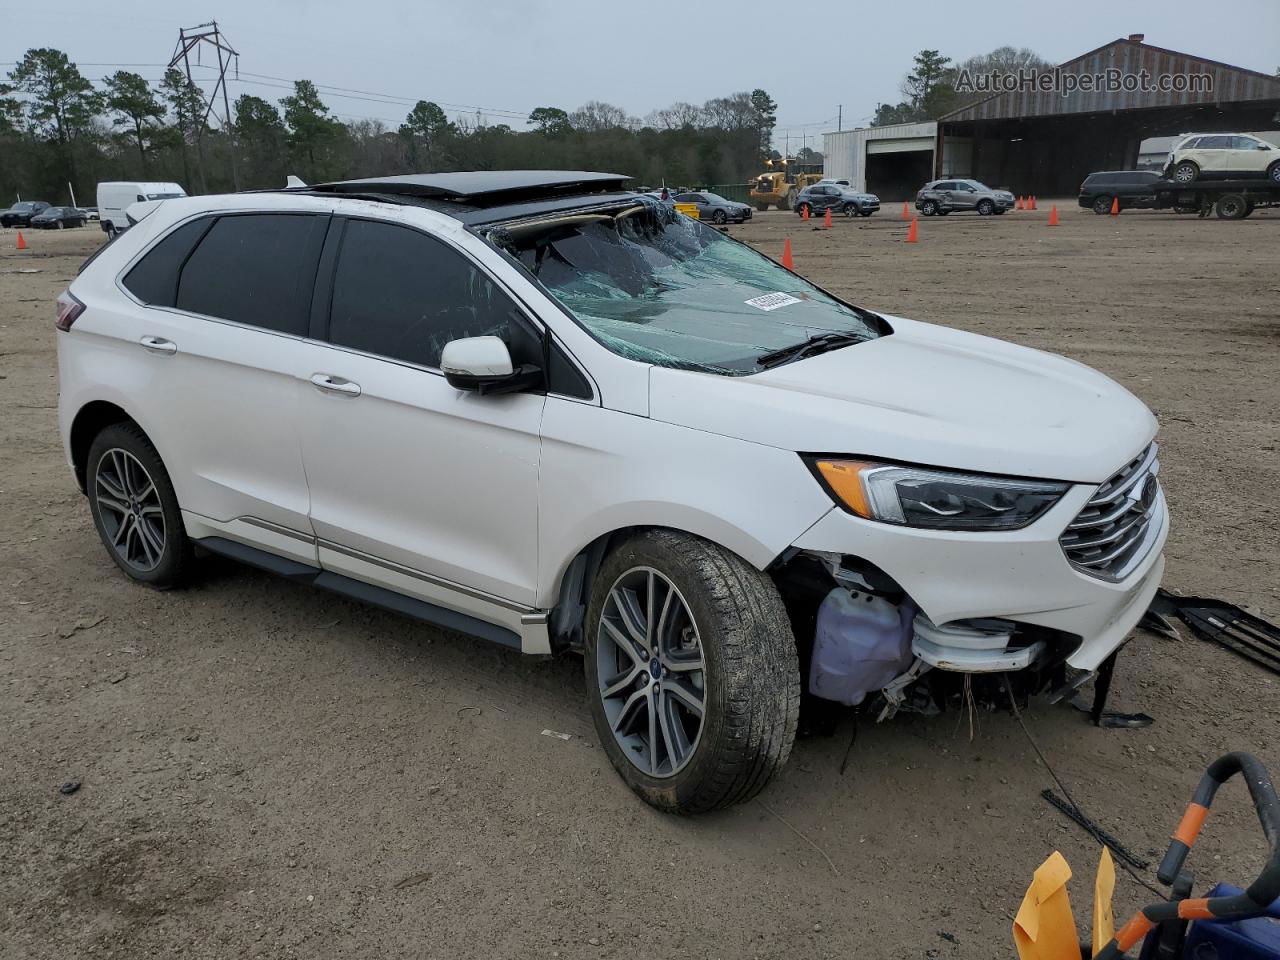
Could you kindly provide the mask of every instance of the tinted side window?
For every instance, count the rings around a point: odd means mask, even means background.
[[[372,221],[352,220],[347,223],[335,270],[329,332],[331,343],[429,367],[438,367],[443,346],[454,339],[488,335],[502,336],[511,345],[513,323],[518,322],[519,312],[510,298],[478,267],[443,242],[411,228]]]
[[[1210,136],[1201,138],[1197,149],[1229,149],[1231,145],[1231,138],[1226,136]]]
[[[124,286],[140,300],[149,305],[170,307],[175,306],[179,273],[189,254],[213,222],[213,218],[203,218],[183,225],[169,234],[151,248],[123,279]]]
[[[219,217],[181,269],[175,305],[182,310],[295,335],[305,335],[316,266],[328,218],[314,215],[254,214]]]

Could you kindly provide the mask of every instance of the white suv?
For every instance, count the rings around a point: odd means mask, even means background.
[[[1280,185],[1280,148],[1260,138],[1246,134],[1205,134],[1188,136],[1177,144],[1169,154],[1164,173],[1170,179],[1178,183],[1191,183],[1198,179],[1265,178]]]
[[[844,303],[739,242],[623,187],[622,176],[538,171],[395,177],[265,192],[165,200],[89,262],[59,302],[60,425],[68,458],[111,559],[133,580],[168,587],[192,573],[195,555],[207,550],[533,654],[582,651],[591,707],[603,747],[626,782],[654,806],[688,813],[752,797],[788,758],[803,696],[892,709],[944,705],[967,678],[1012,679],[1020,694],[1079,684],[1122,644],[1159,584],[1167,525],[1149,410],[1115,382],[1072,361],[976,335],[875,313]]]

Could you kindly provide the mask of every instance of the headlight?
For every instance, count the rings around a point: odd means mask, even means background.
[[[1048,511],[1069,488],[1069,484],[1044,481],[1014,479],[939,471],[922,468],[852,460],[814,459],[809,462],[837,502],[856,515],[871,520],[924,528],[969,531],[992,531],[1017,529],[1027,526]]]

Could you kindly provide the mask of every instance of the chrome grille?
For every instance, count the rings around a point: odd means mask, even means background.
[[[1101,485],[1059,539],[1068,561],[1084,573],[1103,579],[1115,581],[1123,579],[1141,562],[1159,536],[1164,520],[1163,496],[1157,478],[1159,467],[1157,444],[1152,444]]]

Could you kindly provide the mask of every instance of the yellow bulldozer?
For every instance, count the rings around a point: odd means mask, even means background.
[[[749,191],[749,202],[762,212],[775,205],[779,210],[793,210],[796,197],[801,190],[822,180],[822,173],[796,173],[790,174],[780,171],[769,171],[761,174],[752,181]]]

